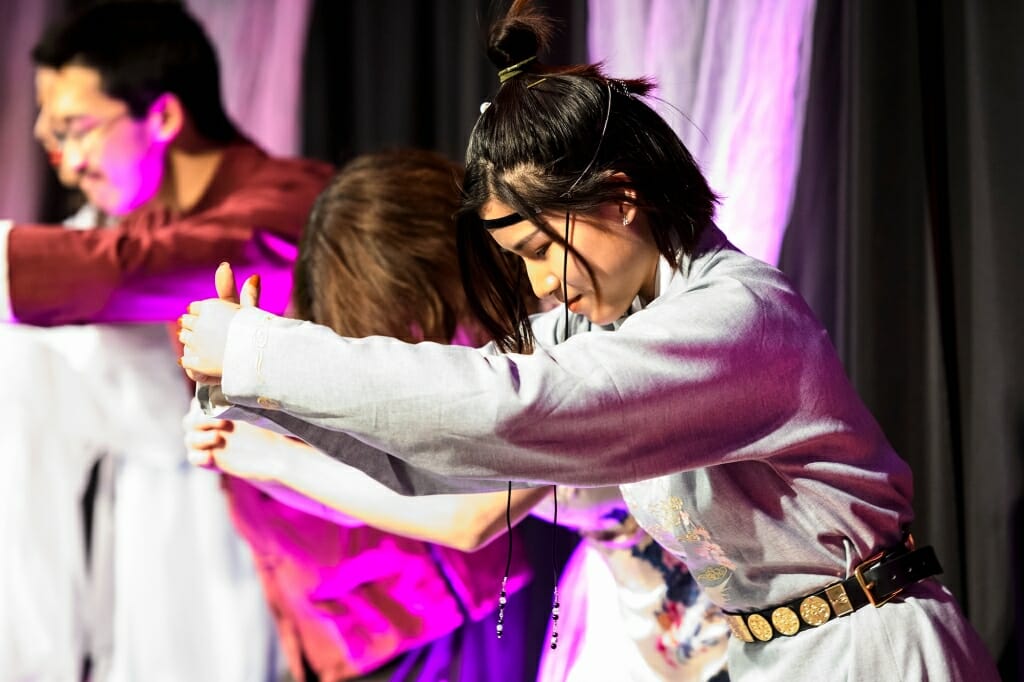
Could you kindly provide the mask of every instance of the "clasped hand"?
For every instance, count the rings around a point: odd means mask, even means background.
[[[180,318],[179,339],[184,346],[181,364],[190,378],[199,383],[215,383],[222,376],[228,332],[231,322],[242,306],[257,306],[259,298],[259,279],[257,274],[246,279],[240,295],[236,287],[234,275],[229,264],[223,262],[216,271],[215,284],[218,297],[194,302],[188,306],[188,312]]]
[[[193,465],[226,473],[251,480],[272,480],[280,464],[297,448],[305,446],[284,436],[247,423],[205,417],[196,403],[183,420],[188,460]]]

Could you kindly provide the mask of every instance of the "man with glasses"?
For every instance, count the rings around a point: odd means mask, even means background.
[[[44,325],[104,321],[169,321],[180,315],[191,295],[208,294],[209,274],[220,261],[230,260],[238,274],[259,271],[263,276],[263,301],[272,309],[283,309],[287,301],[294,242],[317,191],[325,185],[329,172],[322,164],[271,159],[241,136],[221,107],[216,57],[200,26],[176,3],[113,2],[100,4],[48,34],[34,49],[35,62],[58,70],[51,96],[50,118],[62,155],[62,168],[74,177],[90,202],[119,220],[115,228],[87,233],[69,233],[22,225],[0,224],[0,303],[0,318]]]
[[[0,353],[0,413],[6,489],[20,494],[0,497],[0,539],[6,555],[0,580],[0,679],[81,680],[74,652],[89,650],[89,620],[113,607],[113,657],[94,663],[92,680],[258,680],[268,669],[263,640],[231,647],[245,636],[230,627],[260,620],[263,597],[232,534],[214,476],[186,467],[179,424],[190,393],[175,362],[166,327],[200,291],[208,295],[212,271],[225,259],[263,273],[264,300],[281,313],[288,298],[295,244],[313,200],[330,176],[330,168],[311,162],[271,159],[239,133],[222,108],[216,55],[200,26],[176,3],[107,2],[51,26],[32,53],[39,70],[40,119],[36,128],[65,182],[79,186],[93,210],[86,222],[102,220],[109,225],[87,231],[0,222],[0,320],[46,326],[88,323],[69,337],[73,351],[56,353],[18,340]],[[81,563],[81,518],[74,516],[94,456],[103,450],[113,454],[116,496],[112,512],[114,605],[90,603],[73,574]],[[258,604],[246,599],[241,588],[247,581]],[[120,402],[113,406],[100,397],[117,393]]]

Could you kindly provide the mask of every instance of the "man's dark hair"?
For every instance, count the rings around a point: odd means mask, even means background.
[[[70,65],[79,65],[95,69],[100,74],[102,91],[107,95],[125,102],[134,118],[142,118],[156,99],[166,93],[174,94],[182,103],[198,133],[208,139],[220,142],[230,141],[238,137],[238,131],[226,115],[221,101],[219,68],[215,50],[201,25],[177,2],[149,2],[120,0],[96,4],[51,24],[31,51],[35,65],[57,69]]]

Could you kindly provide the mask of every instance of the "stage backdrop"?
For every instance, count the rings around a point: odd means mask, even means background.
[[[993,651],[1002,655],[1005,679],[1019,678],[1021,591],[1021,476],[1024,465],[1024,379],[1017,357],[1024,346],[1024,307],[1018,301],[1024,251],[1022,231],[1024,160],[1024,40],[1024,4],[962,1],[798,0],[754,3],[743,0],[550,0],[563,25],[565,36],[551,62],[582,61],[589,50],[622,76],[648,73],[662,80],[663,112],[699,157],[724,201],[719,217],[729,235],[750,252],[772,261],[782,240],[781,264],[824,320],[857,387],[896,446],[916,471],[918,535],[938,548],[946,568],[945,576]],[[401,145],[428,146],[460,159],[479,106],[498,85],[483,55],[479,27],[491,0],[428,1],[402,0],[191,0],[223,56],[228,108],[246,131],[277,152],[301,151],[338,162],[358,152]],[[60,217],[64,209],[39,189],[48,174],[29,134],[34,111],[28,51],[49,15],[75,2],[17,0],[0,5],[3,164],[0,168],[0,215],[13,218]]]
[[[631,2],[591,0],[588,32],[590,59],[605,62],[612,75],[623,76],[652,75],[658,82],[656,109],[668,120],[701,165],[713,189],[724,198],[717,212],[717,223],[735,244],[751,255],[775,264],[789,214],[800,152],[813,33],[814,0],[787,0],[783,2],[749,2],[742,0],[635,0]]]
[[[40,197],[45,180],[43,156],[32,139],[32,129],[36,111],[30,52],[44,26],[57,7],[57,0],[41,0],[34,2],[20,1],[0,3],[0,113],[0,147],[3,151],[3,158],[0,164],[0,218],[27,221],[37,219]]]
[[[999,657],[1004,680],[1021,679],[1024,644],[1022,637],[1022,471],[1024,467],[1024,375],[1019,358],[1024,347],[1024,310],[1019,293],[1024,267],[1024,194],[1020,187],[1024,172],[1024,41],[1024,6],[1020,3],[977,3],[970,0],[911,2],[819,0],[807,122],[793,217],[786,234],[782,265],[826,322],[856,386],[915,473],[917,538],[936,546],[945,570],[942,580],[952,588],[993,653]]]

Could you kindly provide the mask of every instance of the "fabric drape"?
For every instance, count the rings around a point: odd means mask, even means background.
[[[1011,3],[977,3],[955,0],[933,3],[841,2],[823,0],[819,6],[804,152],[792,220],[787,231],[782,263],[828,326],[856,385],[894,444],[912,466],[916,479],[916,535],[936,546],[945,569],[943,580],[957,593],[966,612],[1000,662],[1004,679],[1019,679],[1023,647],[1019,613],[1024,596],[1019,583],[1022,546],[1021,476],[1024,463],[1024,379],[1016,357],[1024,346],[1024,310],[1017,297],[1024,250],[1020,227],[1024,201],[1019,185],[1024,173],[1024,138],[1018,128],[1024,114],[1024,47],[1018,38],[1024,23],[1024,7]]]
[[[614,0],[589,0],[588,40],[591,60],[604,61],[611,75],[622,77],[645,75],[655,78],[659,85],[653,105],[670,123],[703,168],[712,188],[723,197],[716,220],[732,241],[744,251],[770,263],[776,263],[791,203],[800,152],[813,31],[815,0],[789,0],[785,2],[746,2],[742,0],[641,0],[625,3]]]
[[[294,156],[299,154],[301,146],[300,119],[302,77],[301,73],[312,0],[188,0],[188,6],[202,23],[217,48],[220,61],[222,93],[229,116],[256,142],[273,155]]]
[[[489,100],[498,87],[497,71],[486,58],[484,30],[489,16],[502,5],[486,0],[411,2],[403,0],[353,0],[345,2],[315,1],[306,56],[303,112],[304,150],[307,155],[338,163],[360,153],[405,146],[435,150],[453,159],[462,161],[471,130],[479,115],[481,102]],[[555,64],[578,63],[585,59],[586,6],[584,0],[549,0],[546,4],[563,29],[545,60]]]
[[[3,162],[0,166],[0,219],[31,220],[37,217],[39,198],[45,183],[44,157],[31,135],[36,109],[30,52],[47,22],[56,12],[56,0],[38,2],[3,3],[0,7],[0,98],[3,103],[3,114],[0,118],[0,146],[3,150]]]

